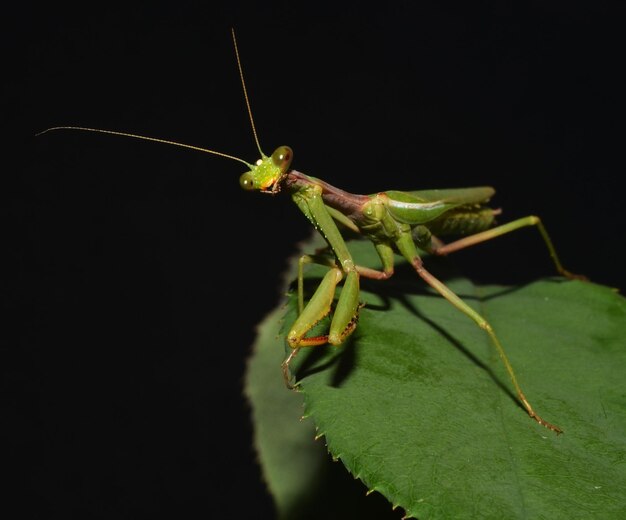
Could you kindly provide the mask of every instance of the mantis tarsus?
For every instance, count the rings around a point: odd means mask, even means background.
[[[261,157],[253,164],[225,153],[172,141],[122,132],[74,126],[52,127],[40,133],[63,129],[96,132],[153,141],[196,150],[238,161],[250,169],[239,178],[242,189],[275,195],[282,191],[287,192],[298,207],[325,239],[332,255],[303,255],[298,263],[298,317],[286,336],[291,351],[281,365],[286,386],[293,387],[289,366],[301,348],[328,344],[339,345],[355,330],[359,308],[359,277],[381,280],[389,279],[394,274],[394,255],[401,254],[423,280],[488,334],[504,365],[523,407],[534,420],[558,434],[561,429],[541,418],[532,407],[517,381],[516,375],[494,330],[488,322],[425,268],[417,249],[436,255],[445,255],[528,226],[534,226],[539,230],[558,272],[566,278],[585,278],[564,270],[547,232],[538,216],[527,216],[502,225],[495,225],[495,216],[500,212],[486,205],[495,192],[492,187],[482,187],[404,192],[391,190],[368,195],[352,194],[290,168],[294,152],[287,146],[278,147],[269,157],[262,152],[253,119],[234,31],[231,32],[243,91],[254,138]],[[371,240],[382,262],[382,270],[356,265],[338,227],[337,223]],[[306,263],[319,263],[329,268],[309,302],[304,303],[303,270]],[[326,334],[314,336],[308,335],[314,326],[331,311],[337,286],[342,281],[344,286],[339,296]],[[456,234],[465,237],[446,244],[437,237]]]

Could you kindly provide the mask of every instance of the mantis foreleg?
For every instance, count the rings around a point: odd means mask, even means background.
[[[333,265],[320,283],[312,297],[303,308],[287,335],[288,345],[293,349],[282,365],[285,382],[288,387],[292,387],[290,380],[289,364],[296,355],[300,348],[316,346],[328,344],[339,345],[352,333],[356,326],[359,303],[359,285],[358,272],[354,270],[348,272],[332,318],[328,334],[313,336],[305,336],[314,326],[330,312],[337,285],[344,277],[342,270]],[[303,302],[303,288],[302,279],[299,274],[298,285],[299,289],[298,302]],[[312,257],[303,257],[300,261],[300,266],[310,261]]]
[[[293,349],[282,365],[284,380],[288,387],[292,388],[289,365],[301,347],[322,345],[329,343],[337,345],[345,340],[356,327],[359,289],[358,284],[358,277],[349,272],[330,327],[329,334],[320,336],[306,337],[306,333],[325,316],[330,312],[336,286],[342,278],[341,270],[337,268],[335,261],[330,257],[322,255],[302,255],[298,263],[298,318],[292,327],[288,335],[288,343]],[[380,270],[358,265],[353,266],[357,274],[367,278],[381,280],[387,279],[393,275],[393,250],[385,244],[378,244],[376,248],[383,262],[383,269]],[[327,273],[305,308],[304,301],[304,265],[314,263],[330,267],[331,271]]]
[[[299,315],[287,335],[288,345],[293,349],[282,365],[285,382],[291,388],[289,365],[300,348],[321,345],[328,343],[335,345],[342,343],[355,329],[359,304],[359,274],[348,249],[333,219],[323,202],[319,187],[313,185],[297,193],[293,198],[297,205],[324,237],[335,255],[336,262],[325,257],[306,255],[300,258],[298,272],[298,299]],[[310,261],[331,267],[308,302],[304,306],[303,287],[303,266]],[[310,337],[305,336],[320,320],[330,312],[337,284],[345,278],[344,284],[332,318],[328,334]]]
[[[526,217],[521,218],[476,234],[465,237],[445,245],[441,244],[434,244],[430,252],[437,255],[445,255],[477,244],[492,239],[528,226],[536,226],[540,233],[547,247],[549,253],[559,274],[571,279],[586,279],[586,277],[572,273],[563,268],[554,246],[544,226],[539,217],[531,215]]]

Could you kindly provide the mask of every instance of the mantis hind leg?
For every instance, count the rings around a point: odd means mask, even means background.
[[[400,238],[396,243],[399,250],[411,264],[419,276],[454,306],[470,318],[482,329],[488,334],[505,367],[514,388],[521,403],[531,418],[547,428],[559,434],[563,431],[558,427],[541,418],[535,411],[527,399],[518,382],[515,373],[502,345],[497,337],[493,328],[484,317],[474,310],[442,282],[425,269],[421,260],[418,255],[411,237],[407,235]]]
[[[588,280],[585,276],[572,273],[565,269],[561,263],[551,239],[539,217],[533,215],[524,217],[476,234],[465,237],[445,245],[440,243],[434,244],[430,252],[437,255],[445,255],[488,240],[492,239],[528,226],[535,226],[539,231],[545,243],[549,253],[554,263],[558,273],[570,279]]]
[[[287,386],[293,388],[289,366],[301,348],[330,344],[339,345],[353,332],[356,326],[359,304],[359,275],[355,268],[345,272],[335,265],[332,260],[322,257],[304,255],[299,261],[298,284],[298,301],[299,315],[287,335],[287,342],[292,350],[282,364],[283,377]],[[304,306],[303,269],[304,264],[311,262],[329,266],[330,270],[325,275],[310,300]],[[332,318],[328,333],[323,335],[311,336],[306,336],[320,320],[330,313],[338,283],[345,277],[345,281]]]
[[[423,268],[421,259],[417,258],[412,262],[415,269],[422,279],[441,294],[447,300],[458,309],[472,319],[479,327],[487,332],[501,359],[504,365],[515,390],[523,406],[531,418],[532,418],[540,424],[557,433],[563,433],[559,427],[548,422],[541,418],[535,411],[527,399],[518,382],[515,373],[502,345],[497,337],[493,328],[484,317],[475,311],[444,284]]]

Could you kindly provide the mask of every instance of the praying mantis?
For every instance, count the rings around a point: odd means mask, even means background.
[[[262,151],[255,126],[234,31],[232,37],[242,88],[253,135],[261,157],[253,164],[226,153],[168,140],[124,132],[77,126],[60,126],[49,128],[38,134],[60,130],[78,130],[141,139],[195,150],[243,163],[248,169],[239,179],[241,189],[273,195],[287,193],[299,209],[326,241],[329,254],[314,253],[301,256],[298,262],[297,287],[298,316],[285,337],[290,351],[282,363],[283,378],[288,387],[295,388],[289,366],[301,349],[328,344],[337,345],[343,344],[356,328],[360,307],[360,277],[387,281],[394,273],[395,255],[403,256],[419,277],[485,332],[500,358],[522,405],[533,420],[558,434],[562,432],[561,428],[541,418],[527,399],[518,382],[515,372],[495,331],[491,324],[425,268],[418,249],[437,256],[444,256],[526,227],[534,227],[539,231],[558,273],[569,279],[586,279],[564,269],[553,244],[540,218],[532,215],[499,225],[494,221],[500,210],[492,208],[487,204],[496,191],[489,186],[454,189],[411,191],[389,190],[367,195],[349,193],[318,178],[312,177],[291,168],[293,152],[289,146],[279,146],[269,157]],[[371,241],[383,266],[379,269],[355,264],[340,228],[345,228]],[[304,269],[307,264],[321,264],[328,269],[311,297],[304,302]],[[330,323],[326,334],[312,335],[312,330],[325,316],[330,316]],[[445,244],[439,237],[462,236]],[[342,288],[336,299],[336,290],[341,282]]]

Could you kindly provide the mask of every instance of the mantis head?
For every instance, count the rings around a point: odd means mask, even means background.
[[[235,36],[234,30],[231,30],[238,68],[246,106],[254,138],[261,157],[255,164],[251,164],[238,157],[218,151],[160,138],[150,137],[131,133],[94,128],[74,126],[60,126],[49,128],[35,135],[39,135],[55,130],[78,130],[127,137],[170,145],[194,150],[241,162],[250,169],[240,176],[240,186],[246,191],[257,191],[274,194],[280,190],[281,181],[287,173],[291,163],[293,155],[292,149],[287,146],[279,146],[269,158],[262,152],[256,130],[244,79]]]
[[[291,148],[287,146],[280,146],[274,151],[270,157],[263,154],[261,158],[253,165],[249,171],[241,175],[240,180],[240,185],[244,190],[274,193],[278,192],[280,188],[280,182],[289,169],[293,156],[293,152]]]

